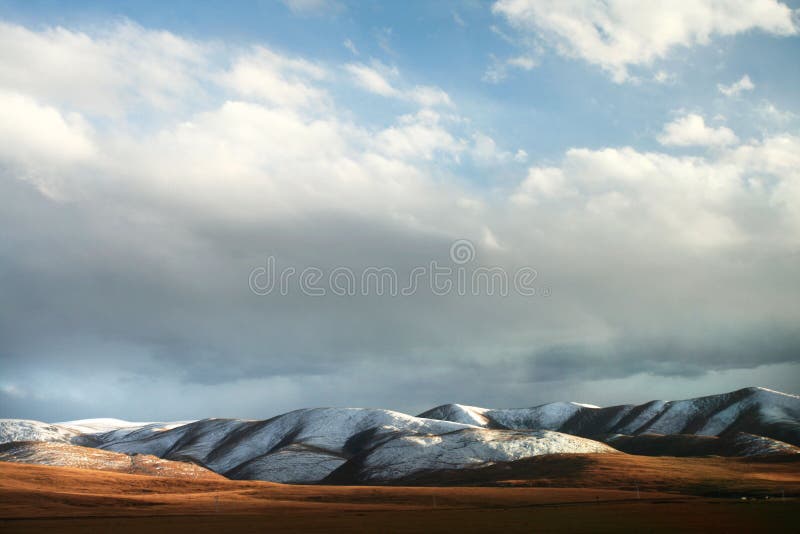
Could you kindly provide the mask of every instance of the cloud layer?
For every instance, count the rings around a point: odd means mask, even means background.
[[[780,36],[795,35],[798,31],[791,9],[777,0],[761,0],[725,2],[710,0],[695,0],[655,3],[637,3],[624,0],[611,0],[606,2],[550,0],[497,0],[492,9],[526,37],[541,40],[560,54],[580,59],[597,66],[608,72],[617,83],[631,79],[630,68],[651,65],[654,61],[664,58],[675,49],[709,44],[714,37],[734,35],[749,31],[757,30]]]
[[[2,415],[46,418],[46,405],[64,404],[64,416],[98,415],[101,409],[120,410],[141,391],[136,417],[205,417],[210,396],[227,415],[247,416],[318,403],[379,404],[410,410],[455,399],[467,384],[488,403],[504,405],[545,400],[530,393],[587,392],[580,384],[629,378],[633,384],[710,375],[723,384],[743,368],[780,377],[800,349],[797,279],[800,238],[800,137],[784,131],[742,141],[730,128],[708,125],[701,114],[683,114],[656,136],[670,151],[648,151],[626,146],[570,148],[558,161],[528,163],[524,147],[504,147],[472,125],[456,98],[436,86],[407,81],[397,68],[378,62],[334,64],[288,55],[261,44],[237,47],[191,39],[125,22],[94,33],[62,28],[31,29],[3,23],[0,64],[0,260],[4,285],[0,324],[3,405],[19,411]],[[675,47],[755,28],[784,35],[795,31],[781,5],[765,0],[722,9],[714,3],[681,10],[662,36],[642,13],[620,16],[613,6],[581,9],[568,25],[561,4],[502,1],[494,9],[518,27],[547,29],[562,53],[580,56],[625,80],[628,66],[646,63]],[[271,254],[284,267],[388,266],[404,274],[433,260],[448,263],[450,242],[466,238],[477,244],[476,266],[534,267],[547,297],[440,297],[424,292],[409,297],[311,298],[297,293],[259,297],[248,290],[248,274]],[[361,120],[335,96],[341,89],[394,102],[400,111],[383,123]],[[467,167],[515,178],[482,187],[465,178]],[[184,398],[183,408],[162,416],[152,398]],[[429,401],[417,407],[402,399],[412,387],[428,393]],[[695,24],[695,10],[710,10],[705,24]]]

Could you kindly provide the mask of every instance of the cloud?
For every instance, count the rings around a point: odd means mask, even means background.
[[[77,113],[63,114],[56,108],[38,103],[29,96],[0,90],[0,157],[5,162],[13,161],[18,166],[30,168],[45,165],[64,165],[87,160],[95,155],[94,145],[91,139],[91,128],[84,118]]]
[[[688,114],[665,125],[663,131],[658,137],[659,143],[666,146],[724,146],[738,143],[738,138],[730,128],[722,127],[715,128],[706,125],[703,117],[697,114]]]
[[[399,71],[393,67],[389,67],[378,62],[374,62],[372,67],[359,63],[352,63],[345,66],[345,70],[351,75],[354,82],[364,90],[381,96],[400,99],[414,102],[423,107],[435,107],[439,106],[452,107],[453,103],[448,94],[439,87],[420,85],[404,90],[396,88],[390,80],[399,78]]]
[[[527,71],[532,70],[538,63],[532,58],[528,56],[517,56],[506,59],[506,63],[509,65],[516,68]]]
[[[401,93],[395,88],[387,78],[398,76],[398,70],[379,64],[375,67],[370,67],[363,64],[353,63],[346,65],[345,68],[352,76],[356,84],[366,91],[387,97],[397,96]]]
[[[676,79],[675,73],[670,73],[663,70],[660,70],[653,75],[653,81],[662,84],[674,84]]]
[[[123,115],[135,108],[138,113],[149,107],[161,110],[179,108],[189,94],[194,98],[202,96],[204,76],[209,51],[202,45],[167,32],[148,30],[129,22],[112,25],[94,36],[60,27],[35,32],[21,26],[0,22],[0,47],[4,52],[0,57],[0,86],[22,91],[35,98],[72,107],[93,115]]]
[[[688,2],[666,2],[655,5],[630,3],[623,0],[613,0],[601,3],[595,2],[548,0],[498,0],[492,7],[493,12],[501,16],[527,39],[542,42],[562,55],[581,59],[608,72],[615,82],[622,83],[631,79],[629,67],[648,67],[657,60],[666,57],[677,48],[708,44],[715,36],[728,36],[756,30],[779,36],[795,35],[799,32],[790,8],[777,0],[755,0],[747,2],[704,0]]]
[[[330,13],[336,13],[344,8],[338,1],[332,0],[281,0],[292,13],[299,15],[318,15]]]
[[[771,102],[764,100],[756,108],[756,113],[759,118],[771,126],[784,127],[798,116],[790,111],[779,109]]]
[[[381,28],[375,28],[372,32],[380,48],[387,54],[391,56],[397,55],[390,43],[393,31],[392,27],[383,27]]]
[[[0,388],[0,394],[10,397],[15,398],[26,398],[27,396],[25,391],[15,384],[3,384]]]
[[[420,105],[424,107],[436,107],[438,106],[453,107],[453,103],[448,94],[440,88],[433,86],[417,86],[408,91],[406,96]]]
[[[472,145],[470,153],[474,161],[480,165],[485,166],[491,166],[508,163],[512,161],[519,163],[524,163],[527,159],[527,154],[523,149],[518,149],[516,153],[513,153],[500,149],[493,138],[481,132],[475,132],[472,136]]]
[[[325,69],[305,60],[288,58],[261,47],[256,47],[253,51],[237,58],[231,68],[221,76],[222,83],[229,86],[241,96],[258,99],[270,103],[293,107],[322,107],[328,99],[325,91],[313,86],[309,82],[323,79],[326,75]]]
[[[476,384],[471,399],[500,406],[564,398],[597,390],[589,383],[598,377],[615,387],[620,376],[647,392],[681,376],[680,391],[702,387],[692,379],[705,373],[726,388],[755,375],[796,385],[797,242],[800,235],[800,139],[783,131],[690,157],[623,146],[575,147],[549,161],[536,158],[523,173],[515,164],[527,154],[504,149],[462,117],[428,107],[395,117],[362,119],[335,98],[338,67],[280,53],[265,46],[227,47],[138,28],[131,30],[144,40],[186,44],[187,54],[157,49],[150,70],[137,65],[145,43],[131,43],[128,29],[86,34],[66,29],[33,30],[14,26],[15,49],[44,46],[31,65],[3,55],[0,134],[0,254],[4,291],[0,313],[0,375],[30,396],[20,400],[10,388],[0,390],[3,416],[72,417],[99,415],[142,418],[264,415],[314,404],[382,405],[411,410],[461,398],[464,383]],[[248,274],[271,254],[281,268],[393,266],[402,276],[432,261],[450,265],[449,248],[455,239],[469,239],[477,248],[473,266],[534,267],[547,297],[436,296],[424,291],[408,297],[309,297],[298,292],[260,297],[248,290]],[[441,93],[425,91],[371,65],[389,86],[374,85],[392,98],[418,105],[446,105]],[[483,186],[461,167],[484,157],[481,177],[506,164],[512,173]],[[47,71],[45,54],[71,54],[82,68]],[[117,63],[131,67],[107,78],[109,50]],[[613,386],[592,402],[622,402]],[[423,407],[408,399],[409,390],[421,391]],[[160,71],[175,63],[178,73]],[[727,351],[735,345],[753,350]]]
[[[375,145],[378,151],[392,157],[406,159],[420,159],[430,160],[437,154],[448,154],[454,156],[464,150],[464,143],[456,138],[444,128],[439,114],[429,110],[424,110],[412,115],[407,115],[400,118],[398,125],[384,130],[378,134]]]
[[[564,173],[561,169],[554,167],[533,167],[528,170],[528,174],[517,190],[512,196],[512,201],[522,204],[534,204],[543,199],[562,198],[574,193],[572,188],[568,185]]]
[[[736,82],[729,85],[718,84],[718,91],[726,96],[737,96],[745,91],[752,91],[755,87],[755,86],[750,79],[749,75],[745,74],[741,79]]]
[[[632,148],[572,149],[567,152],[561,165],[546,167],[533,166],[512,197],[520,206],[556,206],[571,218],[571,223],[614,227],[626,220],[636,220],[640,230],[687,247],[728,247],[756,241],[766,221],[751,202],[759,202],[764,210],[778,208],[769,218],[773,227],[793,232],[796,226],[800,201],[796,186],[797,171],[791,168],[799,159],[791,151],[800,145],[797,137],[777,136],[731,148],[723,148],[711,158],[678,157],[655,152],[640,152]],[[787,235],[788,243],[796,239]]]
[[[347,49],[354,55],[359,55],[358,49],[356,47],[352,40],[348,38],[343,42],[343,46]]]
[[[506,79],[509,75],[509,71],[515,70],[529,71],[536,67],[538,63],[533,57],[525,55],[512,57],[501,60],[491,54],[491,63],[487,68],[483,76],[482,80],[489,83],[499,83]]]

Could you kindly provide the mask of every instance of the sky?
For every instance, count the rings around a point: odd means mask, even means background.
[[[702,0],[645,3],[622,0],[375,1],[305,0],[234,2],[61,2],[0,0],[0,416],[51,421],[96,417],[151,421],[222,417],[267,418],[293,409],[317,406],[364,406],[414,413],[448,402],[500,408],[567,400],[605,405],[700,396],[754,385],[800,393],[800,1]]]

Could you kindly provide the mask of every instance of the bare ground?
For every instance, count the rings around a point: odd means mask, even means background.
[[[791,496],[800,492],[800,473],[797,462],[741,462],[718,458],[699,459],[634,457],[626,455],[578,455],[555,457],[528,470],[514,468],[507,479],[490,481],[512,487],[397,487],[299,486],[209,478],[196,480],[0,462],[0,531],[5,532],[185,532],[280,532],[289,531],[476,532],[480,531],[595,532],[645,531],[652,532],[736,532],[795,531],[800,523],[800,501]],[[727,495],[745,489],[760,497],[708,497],[714,488]],[[630,480],[635,476],[639,482],[631,487]]]

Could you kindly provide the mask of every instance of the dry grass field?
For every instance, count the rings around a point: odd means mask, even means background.
[[[573,455],[547,458],[510,467],[505,478],[485,469],[481,479],[448,481],[457,484],[491,484],[482,486],[410,487],[295,486],[251,481],[232,481],[220,478],[181,479],[62,467],[0,463],[0,530],[4,532],[191,532],[195,534],[214,532],[354,531],[359,532],[477,532],[481,531],[594,532],[647,531],[652,532],[775,532],[796,530],[800,520],[800,474],[797,461],[752,462],[720,458],[696,459],[655,458],[624,455]],[[750,495],[745,501],[736,491]]]

